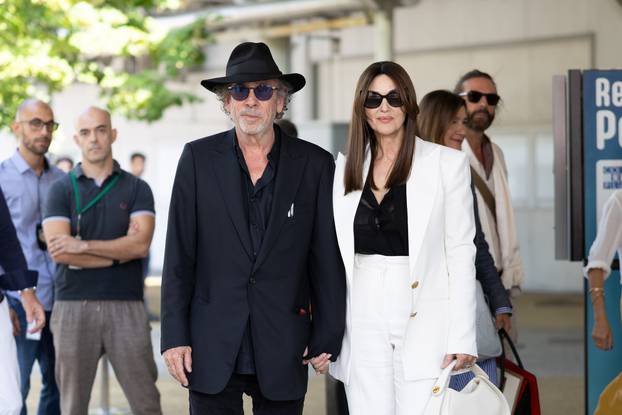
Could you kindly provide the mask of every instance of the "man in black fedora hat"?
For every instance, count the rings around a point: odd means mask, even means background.
[[[192,414],[242,414],[242,393],[252,396],[255,415],[301,414],[307,386],[307,362],[318,368],[324,368],[328,359],[334,360],[340,351],[345,321],[345,274],[337,243],[332,214],[332,186],[334,163],[332,156],[317,146],[285,134],[273,121],[283,115],[290,96],[306,84],[301,74],[284,74],[278,69],[266,44],[246,42],[236,46],[228,60],[225,77],[203,80],[202,85],[219,96],[235,127],[228,131],[187,143],[180,158],[171,196],[162,288],[162,353],[170,373],[190,391],[190,410]]]

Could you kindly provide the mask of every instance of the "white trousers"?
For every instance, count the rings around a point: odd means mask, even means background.
[[[350,382],[345,386],[350,415],[416,415],[422,413],[429,398],[435,379],[412,381],[405,381],[402,358],[404,334],[410,315],[412,296],[410,282],[408,257],[391,257],[376,255],[364,255],[356,254],[352,286],[351,306],[352,354]]]
[[[22,407],[22,398],[20,388],[20,384],[19,371],[16,346],[13,334],[11,321],[9,315],[8,300],[5,298],[0,305],[0,367],[3,367],[0,371],[0,415],[19,415]]]

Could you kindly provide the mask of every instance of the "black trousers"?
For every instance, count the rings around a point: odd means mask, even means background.
[[[206,394],[194,391],[189,391],[189,406],[191,415],[244,415],[242,395],[245,394],[249,395],[252,399],[254,415],[302,415],[304,402],[304,397],[298,400],[284,401],[272,401],[263,396],[261,392],[255,375],[247,375],[233,374],[227,385],[223,391],[217,394]]]

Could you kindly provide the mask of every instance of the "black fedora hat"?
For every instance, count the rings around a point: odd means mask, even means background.
[[[303,88],[306,82],[304,76],[298,73],[284,74],[280,71],[273,58],[267,45],[263,43],[244,42],[235,47],[231,54],[226,67],[226,76],[202,80],[200,85],[215,93],[215,89],[226,84],[259,81],[263,80],[276,79],[282,80],[288,83],[293,88],[288,92],[292,93],[296,92]]]

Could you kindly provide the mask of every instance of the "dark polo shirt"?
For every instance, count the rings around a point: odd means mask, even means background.
[[[80,163],[72,170],[76,177],[82,206],[87,205],[118,174],[119,179],[109,192],[93,206],[81,215],[80,234],[82,240],[111,240],[127,235],[130,219],[134,215],[154,215],[154,201],[150,187],[142,180],[121,169],[118,163],[114,161],[113,173],[100,186],[92,179],[83,174]],[[142,262],[138,259],[118,265],[104,268],[84,269],[70,269],[67,265],[59,264],[55,273],[56,300],[143,300]],[[44,211],[44,220],[65,220],[71,223],[71,234],[75,236],[77,232],[77,219],[76,202],[71,177],[67,175],[55,183],[51,188]]]

